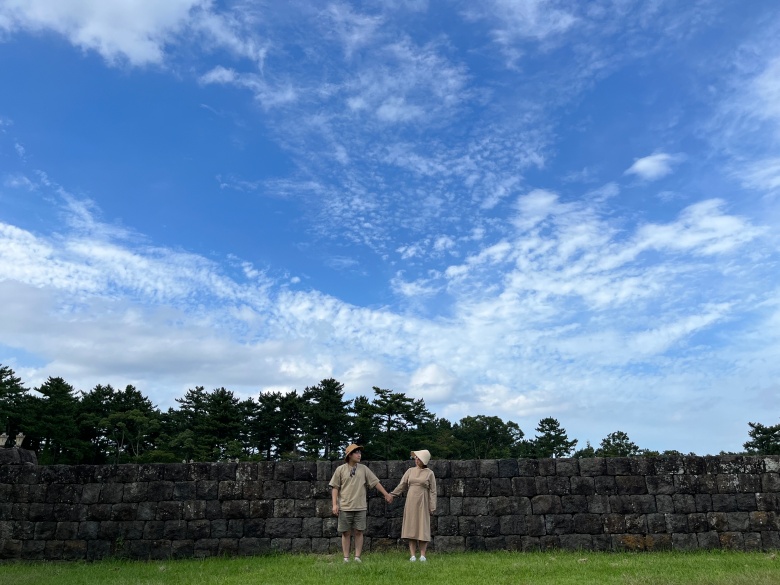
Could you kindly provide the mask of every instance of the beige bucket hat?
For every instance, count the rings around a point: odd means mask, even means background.
[[[415,456],[421,460],[423,464],[427,466],[431,458],[431,453],[427,450],[420,450],[416,451],[411,451],[412,455]]]
[[[351,453],[357,450],[363,450],[363,447],[359,445],[353,443],[348,446],[345,451],[345,454],[344,458],[347,459]]]

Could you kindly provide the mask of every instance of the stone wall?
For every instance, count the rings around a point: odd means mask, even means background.
[[[433,526],[433,551],[575,549],[608,551],[719,548],[746,550],[780,549],[780,457],[689,457],[450,461],[432,461],[438,481],[439,503]],[[0,465],[0,559],[96,559],[112,556],[147,559],[259,554],[270,551],[329,553],[340,551],[335,519],[331,515],[329,480],[338,462],[265,462],[79,466]],[[376,492],[371,492],[365,550],[406,549],[399,541],[403,498],[388,506]],[[388,490],[394,488],[411,461],[368,463]]]

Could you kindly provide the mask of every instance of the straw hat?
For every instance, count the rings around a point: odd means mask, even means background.
[[[412,451],[412,455],[420,459],[423,464],[427,466],[431,458],[431,453],[427,450],[420,450],[418,451]]]
[[[357,450],[361,450],[364,448],[361,446],[353,443],[349,445],[346,449],[345,454],[345,459],[348,459],[349,455],[353,452]]]

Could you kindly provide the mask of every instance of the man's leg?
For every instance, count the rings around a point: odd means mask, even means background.
[[[350,545],[350,541],[351,529],[341,533],[341,539],[343,555],[344,559],[348,559],[349,555]]]
[[[362,530],[354,530],[355,548],[355,557],[360,559],[363,545],[364,534]]]

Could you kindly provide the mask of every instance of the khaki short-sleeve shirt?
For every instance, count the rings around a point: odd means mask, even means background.
[[[356,464],[355,474],[350,474],[351,469],[349,465],[345,463],[338,467],[334,473],[329,485],[334,488],[339,490],[339,505],[341,510],[348,511],[356,511],[367,510],[367,489],[372,488],[378,484],[379,480],[373,472],[367,467],[361,464]]]

